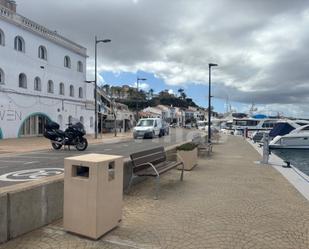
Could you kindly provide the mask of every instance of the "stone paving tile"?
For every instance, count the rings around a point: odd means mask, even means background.
[[[158,249],[156,248],[173,249],[183,248],[190,249],[211,249],[215,248],[224,249],[309,249],[309,202],[305,199],[276,171],[270,167],[258,165],[253,162],[260,159],[258,154],[240,138],[230,136],[227,143],[215,146],[213,155],[209,158],[201,159],[198,166],[191,172],[186,172],[184,182],[179,181],[180,172],[176,170],[166,174],[162,179],[161,185],[160,200],[153,200],[154,180],[150,179],[132,188],[132,192],[124,197],[124,204],[123,220],[120,226],[109,233],[98,241],[93,241],[67,233],[62,229],[61,221],[23,236],[0,246],[0,249],[27,249],[38,248],[47,249],[78,248],[82,249],[111,248],[115,249],[132,248]]]

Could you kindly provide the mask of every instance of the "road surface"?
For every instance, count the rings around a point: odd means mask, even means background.
[[[52,149],[25,153],[13,155],[0,155],[0,187],[7,186],[24,182],[30,178],[35,179],[43,174],[60,174],[62,173],[64,158],[74,156],[91,153],[112,154],[128,157],[131,153],[148,149],[160,146],[170,146],[193,138],[191,137],[199,131],[196,130],[180,129],[170,129],[170,135],[165,137],[150,139],[136,139],[138,140],[131,139],[107,144],[106,143],[90,145],[86,151],[82,152],[78,151],[74,148],[67,150],[62,149],[58,151]],[[49,167],[50,171],[43,170],[41,171],[37,169],[47,169]]]

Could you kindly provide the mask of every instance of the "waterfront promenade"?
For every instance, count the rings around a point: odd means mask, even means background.
[[[214,152],[210,158],[201,159],[198,166],[192,171],[185,174],[184,182],[179,182],[179,172],[171,171],[162,177],[160,200],[153,200],[154,180],[150,179],[133,187],[129,195],[124,196],[123,220],[120,226],[103,237],[98,241],[93,241],[64,232],[60,221],[27,234],[0,246],[0,249],[28,249],[39,248],[44,249],[81,248],[115,248],[119,249],[130,248],[186,248],[191,249],[216,248],[237,249],[241,248],[272,249],[309,249],[309,203],[281,174],[271,167],[254,163],[261,159],[259,154],[245,141],[240,137],[229,136],[224,143],[214,146]]]

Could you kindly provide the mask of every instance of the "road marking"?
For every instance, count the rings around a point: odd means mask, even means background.
[[[23,164],[25,165],[32,164],[39,163],[39,161],[30,161],[32,162],[27,162]]]
[[[13,182],[32,181],[41,179],[46,177],[63,174],[64,173],[64,169],[60,168],[37,168],[39,169],[34,169],[24,170],[13,172],[7,173],[0,176],[0,181]]]

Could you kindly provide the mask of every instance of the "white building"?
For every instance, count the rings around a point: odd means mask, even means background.
[[[87,133],[93,133],[94,125],[94,117],[93,86],[85,83],[86,77],[86,60],[87,56],[85,48],[50,30],[16,13],[16,5],[14,1],[6,0],[0,0],[0,138],[11,138],[23,136],[35,136],[43,133],[44,124],[49,120],[57,121],[63,130],[66,124],[75,120],[79,120],[84,123]]]

